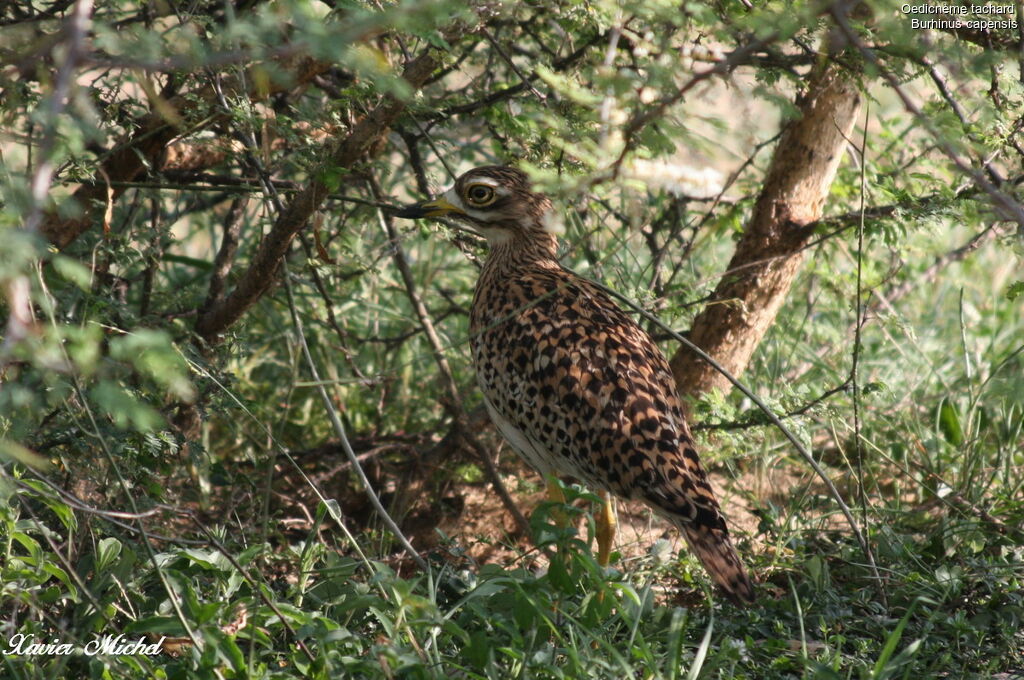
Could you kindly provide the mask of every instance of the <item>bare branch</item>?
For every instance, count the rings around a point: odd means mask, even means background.
[[[113,188],[108,201],[115,201],[126,191],[120,182],[131,182],[148,170],[160,166],[160,158],[169,143],[183,131],[164,114],[171,111],[184,121],[195,115],[203,116],[216,95],[212,86],[206,86],[198,91],[176,96],[154,105],[152,111],[136,123],[134,132],[111,149],[106,155],[93,183],[83,184],[72,196],[83,211],[76,217],[62,217],[55,212],[49,213],[40,225],[40,231],[52,243],[62,250],[95,223],[98,210],[106,207],[108,200],[107,187]],[[314,76],[329,69],[331,64],[307,58],[297,58],[291,62],[283,62],[277,66],[291,73],[289,87],[309,82]],[[255,101],[285,90],[285,83],[271,81],[260,87],[245,87],[243,83],[264,83],[265,79],[246,78],[226,79],[223,88],[244,93]],[[192,122],[188,131],[193,132],[210,126],[223,119],[226,114],[221,113]]]
[[[278,216],[273,226],[261,243],[248,268],[242,275],[236,287],[226,298],[200,317],[196,326],[197,332],[208,341],[231,326],[259,299],[275,280],[276,273],[294,238],[330,193],[321,173],[316,173],[313,180],[292,200]],[[339,144],[323,167],[334,169],[350,169],[360,160],[373,144],[383,136],[397,117],[405,110],[405,103],[389,96],[375,109],[355,126],[346,138]],[[406,67],[403,76],[414,88],[420,87],[437,65],[437,59],[429,48]]]
[[[208,294],[200,313],[211,308],[223,298],[226,279],[234,262],[238,247],[243,217],[249,201],[248,196],[235,197],[224,219],[222,240],[215,258],[209,284]]]

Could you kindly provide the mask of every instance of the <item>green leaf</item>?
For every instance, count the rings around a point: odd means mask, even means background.
[[[714,626],[714,616],[712,612],[709,618],[708,626],[696,653],[694,660],[687,675],[687,680],[696,680],[700,677],[700,673],[704,664],[709,649]]]
[[[682,661],[682,651],[688,620],[688,613],[686,609],[677,606],[673,611],[668,634],[668,668],[670,680],[675,680],[679,677]]]
[[[188,368],[184,360],[175,348],[167,332],[148,329],[141,329],[113,339],[110,343],[110,352],[112,357],[129,362],[141,373],[151,378],[178,398],[190,402],[196,394],[188,376]]]
[[[139,402],[136,398],[116,384],[110,381],[102,381],[90,390],[90,395],[101,410],[112,419],[118,427],[143,432],[152,431],[159,428],[163,423],[162,417],[153,409],[147,405]]]
[[[342,521],[342,514],[339,503],[336,499],[331,498],[321,502],[318,507],[318,521],[320,520],[322,512],[327,512],[335,522],[340,524]]]
[[[221,553],[216,550],[204,550],[187,548],[180,551],[180,554],[188,558],[192,563],[209,570],[226,570],[230,569],[230,565]]]
[[[1006,292],[1006,297],[1010,302],[1015,300],[1024,293],[1024,281],[1016,281],[1009,286]]]
[[[946,441],[955,446],[959,447],[964,442],[964,436],[959,417],[955,406],[950,402],[948,398],[943,398],[939,410],[939,426]]]
[[[906,613],[888,637],[870,676],[871,680],[880,680],[891,676],[898,667],[904,663],[907,657],[902,653],[890,664],[891,659],[900,640],[902,633],[920,601],[924,598],[917,598],[911,604]],[[911,655],[916,651],[918,642],[913,644],[903,651],[911,650]]]
[[[30,558],[34,563],[38,563],[42,553],[39,543],[26,533],[19,531],[15,531],[10,534],[11,539],[23,546],[29,554]]]
[[[208,271],[212,269],[212,263],[208,261],[182,255],[170,254],[166,254],[161,258],[166,262],[170,262],[187,265],[204,271]]]
[[[59,254],[52,257],[51,264],[58,275],[75,285],[84,291],[89,291],[92,284],[92,275],[89,269],[83,265],[77,260]]]
[[[153,633],[175,637],[184,636],[186,632],[179,619],[175,617],[167,616],[150,616],[138,620],[125,627],[125,634],[138,633]]]
[[[66,587],[69,594],[72,599],[77,599],[78,595],[78,590],[65,570],[55,564],[48,562],[43,562],[40,566],[44,572],[57,579]]]
[[[23,479],[22,483],[33,488],[38,492],[38,496],[35,497],[38,501],[46,505],[57,517],[65,527],[70,530],[76,529],[78,525],[76,516],[70,506],[63,502],[57,497],[46,483],[38,480],[30,479]]]
[[[488,660],[491,649],[489,636],[482,630],[475,630],[470,635],[470,642],[466,647],[464,652],[470,664],[479,670],[483,670]]]
[[[95,563],[95,569],[97,573],[105,572],[117,559],[120,554],[122,546],[121,542],[117,538],[109,537],[100,540],[97,547]]]

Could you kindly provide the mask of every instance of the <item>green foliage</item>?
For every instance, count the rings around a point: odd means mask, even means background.
[[[1019,234],[985,185],[1020,203],[1022,88],[1014,32],[994,31],[979,45],[969,35],[913,30],[899,2],[872,3],[874,18],[852,17],[845,37],[819,2],[724,3],[602,0],[539,3],[385,2],[122,3],[97,0],[77,57],[67,20],[75,3],[8,3],[0,11],[0,486],[0,645],[66,643],[81,651],[107,635],[164,646],[158,654],[2,654],[0,676],[16,678],[882,678],[988,676],[1024,668],[1024,403],[1024,329]],[[674,328],[688,327],[723,273],[760,193],[780,125],[795,117],[813,71],[835,62],[861,83],[868,107],[852,138],[858,158],[843,163],[789,299],[743,376],[827,468],[864,526],[885,583],[878,584],[828,495],[761,412],[736,394],[708,394],[692,407],[706,462],[731,490],[730,517],[745,505],[756,519],[733,532],[759,583],[760,602],[743,610],[711,600],[695,559],[650,531],[601,569],[593,558],[595,495],[568,486],[568,506],[543,503],[530,515],[530,543],[505,535],[501,511],[466,499],[494,494],[465,428],[492,449],[469,363],[467,316],[481,244],[437,225],[389,224],[376,206],[419,198],[475,164],[514,163],[527,170],[567,219],[563,263],[630,296]],[[197,320],[240,283],[276,222],[314,177],[332,192],[249,309],[216,338],[198,332]],[[327,408],[335,410],[381,499],[430,562],[425,572],[404,559],[367,504]],[[400,103],[390,133],[367,143],[350,166],[328,162],[333,144]],[[513,493],[537,491],[536,478],[509,455],[497,461]],[[421,89],[401,77],[407,65],[428,52],[439,65]],[[85,226],[65,248],[50,245],[47,229],[82,218]],[[767,43],[711,78],[703,74],[758,38]],[[62,65],[76,58],[65,100],[54,101]],[[48,164],[55,172],[45,199],[31,190]],[[438,351],[449,364],[456,394],[439,378]],[[909,113],[891,83],[910,93],[923,115]],[[424,329],[417,302],[426,308],[441,347]],[[412,286],[397,265],[399,246],[411,272]],[[858,35],[879,62],[850,46]],[[320,373],[314,382],[303,345]],[[221,248],[233,232],[238,252]]]

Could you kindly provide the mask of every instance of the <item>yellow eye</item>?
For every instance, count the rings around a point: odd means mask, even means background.
[[[465,190],[465,196],[468,202],[473,205],[478,207],[487,205],[494,201],[495,197],[494,189],[490,186],[485,184],[472,184]]]

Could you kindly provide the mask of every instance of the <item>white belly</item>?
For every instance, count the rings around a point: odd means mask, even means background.
[[[495,409],[485,395],[484,401],[487,411],[498,430],[520,456],[545,477],[558,474],[551,463],[552,456],[543,446],[531,438]]]

